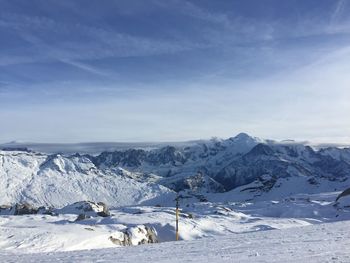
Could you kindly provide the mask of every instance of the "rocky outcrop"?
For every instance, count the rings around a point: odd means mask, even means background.
[[[110,236],[109,240],[116,245],[121,246],[128,246],[145,244],[152,243],[158,243],[157,234],[156,230],[152,227],[143,225],[139,225],[139,226],[128,228],[125,231],[116,233],[115,234]]]
[[[57,212],[63,214],[77,214],[79,219],[82,220],[89,217],[94,217],[98,216],[105,217],[111,216],[108,208],[106,204],[102,202],[94,203],[96,202],[86,201],[80,201],[67,206],[61,209],[58,209]]]
[[[0,214],[3,215],[19,215],[38,214],[44,214],[53,215],[56,213],[54,213],[52,208],[43,207],[43,206],[38,208],[33,206],[33,205],[26,203],[17,203],[12,206],[6,205],[4,205],[0,206]]]
[[[35,214],[37,214],[38,210],[38,209],[31,205],[26,203],[23,204],[15,204],[12,208],[14,216],[15,215]]]
[[[105,203],[101,202],[96,203],[89,201],[80,201],[82,202],[77,202],[60,209],[50,208],[42,206],[40,207],[36,207],[30,204],[26,203],[17,203],[12,206],[8,205],[0,205],[0,215],[17,215],[40,214],[54,215],[61,214],[77,214],[78,216],[76,220],[77,221],[83,220],[88,218],[97,216],[106,217],[110,216],[109,208]]]

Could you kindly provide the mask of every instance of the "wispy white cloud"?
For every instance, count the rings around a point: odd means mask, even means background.
[[[221,26],[228,27],[232,24],[227,14],[209,11],[189,1],[176,1],[177,5],[179,8],[180,12],[181,12],[189,16],[208,22],[220,25]]]
[[[330,23],[331,24],[335,24],[339,22],[339,20],[343,14],[345,10],[347,3],[347,1],[345,0],[338,0],[336,4],[333,12],[331,16]]]
[[[64,63],[72,66],[85,71],[91,73],[101,76],[106,77],[110,76],[110,73],[107,72],[99,69],[95,67],[89,65],[85,63],[83,63],[76,61],[65,59],[59,59],[58,57],[58,60]]]
[[[136,36],[96,27],[79,24],[71,24],[54,20],[46,17],[30,16],[15,14],[2,14],[0,20],[0,27],[10,30],[14,30],[26,41],[32,44],[39,52],[30,58],[18,56],[13,56],[11,62],[11,57],[7,55],[1,59],[1,65],[5,65],[17,63],[24,63],[36,61],[49,58],[61,58],[67,61],[91,59],[100,59],[112,57],[128,57],[147,56],[174,53],[197,48],[201,46],[190,41],[168,40],[158,39]],[[47,38],[52,38],[52,42],[48,42]],[[87,41],[80,41],[85,38]],[[42,39],[44,35],[47,39]]]

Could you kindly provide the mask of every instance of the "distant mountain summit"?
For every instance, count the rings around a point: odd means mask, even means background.
[[[256,137],[253,137],[249,135],[246,133],[240,133],[233,137],[231,137],[227,140],[236,141],[247,142],[247,143],[256,141],[260,141],[260,139]]]

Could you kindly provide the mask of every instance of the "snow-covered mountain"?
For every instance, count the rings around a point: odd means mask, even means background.
[[[138,174],[139,180],[152,180],[177,191],[184,190],[193,190],[203,192],[224,192],[259,181],[264,183],[264,187],[255,190],[268,191],[276,186],[283,187],[284,184],[275,184],[280,179],[294,180],[296,178],[304,178],[309,185],[318,187],[322,184],[336,181],[340,183],[340,187],[347,185],[347,181],[350,176],[350,148],[330,148],[317,150],[307,145],[300,143],[284,141],[280,143],[273,141],[254,138],[243,133],[226,140],[214,139],[194,145],[180,148],[180,147],[169,146],[149,151],[141,150],[136,150],[105,152],[91,159],[98,168],[105,169],[112,169],[116,167],[122,167],[131,173]]]
[[[253,182],[255,180],[267,175],[271,178],[270,182],[273,187],[272,181],[282,178],[301,177],[307,178],[311,184],[317,184],[321,178],[331,181],[346,181],[350,176],[350,162],[339,158],[334,158],[330,155],[323,152],[314,151],[311,147],[298,144],[291,145],[271,144],[258,144],[249,152],[241,156],[226,166],[218,173],[213,177],[219,182],[225,185],[228,190],[232,189],[238,186]],[[347,149],[335,149],[345,156],[349,157]]]
[[[350,169],[350,148],[329,148],[317,150],[301,143],[289,142],[276,142],[269,140],[262,140],[243,133],[225,140],[216,138],[206,141],[199,141],[174,145],[163,145],[150,149],[133,148],[115,151],[103,152],[97,155],[82,154],[54,154],[50,155],[31,151],[6,149],[0,152],[0,196],[1,204],[20,202],[27,202],[35,204],[61,206],[81,200],[102,201],[112,206],[119,206],[144,203],[160,204],[173,199],[175,194],[172,190],[179,191],[202,198],[212,193],[233,192],[247,199],[254,198],[273,192],[281,194],[286,192],[301,193],[310,191],[342,189],[349,185]]]
[[[221,169],[237,158],[248,152],[255,146],[263,141],[257,138],[251,137],[245,133],[241,133],[234,137],[225,140],[214,138],[208,141],[199,141],[195,144],[180,146],[167,146],[155,149],[149,151],[140,149],[131,149],[124,151],[104,152],[97,156],[91,156],[89,157],[96,166],[102,169],[111,169],[121,167],[133,173],[144,174],[143,179],[147,181],[147,177],[153,178],[152,175],[160,176],[158,182],[161,184],[177,191],[186,189],[207,190],[210,192],[215,191],[220,192],[225,190],[225,186],[214,180],[214,175],[218,173]],[[199,181],[198,177],[203,177]],[[207,182],[203,184],[203,180]]]
[[[83,200],[101,201],[105,202],[111,206],[120,206],[138,204],[145,202],[150,203],[155,202],[155,204],[174,197],[174,193],[168,189],[158,184],[143,183],[108,171],[99,169],[93,164],[89,158],[82,156],[78,154],[66,157],[58,154],[52,155],[48,155],[31,152],[9,151],[0,151],[0,200],[1,204],[10,204],[27,202],[36,205],[43,205],[61,207],[67,204]]]

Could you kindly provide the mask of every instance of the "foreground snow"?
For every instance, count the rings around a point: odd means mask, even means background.
[[[133,247],[125,247],[95,250],[89,250],[70,252],[43,253],[31,254],[15,254],[3,251],[0,251],[0,261],[7,262],[50,262],[54,261],[65,262],[214,262],[326,262],[350,262],[350,232],[348,231],[350,227],[350,221],[343,221],[341,222],[321,224],[296,228],[235,234],[231,234],[224,236],[208,238],[192,241],[167,242],[159,244],[145,245]]]
[[[124,232],[137,226],[149,226],[156,230],[159,242],[173,241],[175,234],[175,212],[173,207],[133,206],[110,210],[110,217],[101,217],[92,212],[83,212],[93,217],[76,220],[83,210],[75,211],[75,204],[55,211],[58,215],[48,215],[40,214],[16,216],[4,214],[0,216],[0,249],[22,253],[67,251],[116,247],[111,240],[117,238]],[[350,209],[343,206],[334,206],[334,200],[337,195],[336,191],[313,195],[295,195],[286,199],[272,200],[266,200],[255,202],[216,202],[194,203],[190,200],[183,199],[181,202],[182,210],[180,214],[180,240],[193,240],[202,238],[222,236],[232,233],[244,233],[278,229],[279,230],[329,222],[350,220]],[[343,200],[348,204],[350,200]]]

